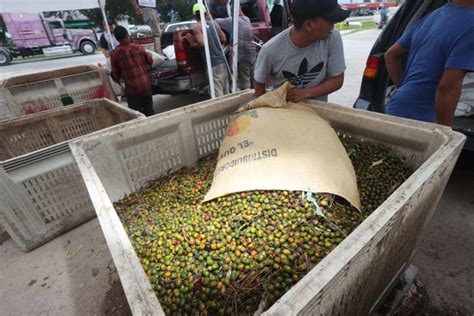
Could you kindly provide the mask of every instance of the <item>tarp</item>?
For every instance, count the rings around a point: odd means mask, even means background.
[[[28,12],[35,13],[53,11],[77,10],[86,9],[99,8],[99,0],[0,0],[0,12]]]

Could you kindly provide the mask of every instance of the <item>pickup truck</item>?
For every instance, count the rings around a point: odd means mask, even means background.
[[[175,58],[166,60],[160,67],[150,70],[150,76],[153,94],[175,94],[197,88],[202,88],[208,85],[208,79],[204,63],[202,59],[200,50],[192,48],[185,38],[187,33],[192,33],[192,30],[181,30],[183,31],[168,32],[162,33],[161,42],[162,50],[172,45],[174,48],[174,52]]]
[[[58,18],[42,18],[40,15],[32,13],[0,13],[0,66],[7,65],[16,57],[25,57],[39,54],[50,55],[69,53],[79,51],[85,55],[95,53],[97,46],[96,35],[92,30],[86,29],[69,29],[65,27],[64,21]]]
[[[202,88],[208,85],[208,77],[206,72],[206,68],[201,56],[200,50],[191,47],[185,38],[187,33],[192,33],[192,29],[184,30],[181,29],[173,32],[163,32],[161,40],[162,50],[171,45],[174,45],[174,51],[175,59],[169,59],[157,69],[150,70],[150,75],[153,92],[155,94],[175,94],[197,88]],[[242,10],[252,23],[254,34],[257,42],[263,43],[269,40],[271,36],[271,32],[270,9],[265,0],[241,0],[241,6]],[[285,0],[285,10],[289,13],[289,0]],[[287,13],[286,16],[291,16]]]

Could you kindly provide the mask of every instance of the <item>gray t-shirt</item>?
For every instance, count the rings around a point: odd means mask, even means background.
[[[238,61],[250,61],[254,62],[256,57],[256,46],[253,42],[253,35],[252,24],[247,16],[239,16],[238,31]],[[229,39],[233,34],[232,17],[221,19],[217,19],[215,20],[219,25],[223,31],[229,35]]]
[[[218,33],[221,30],[214,26],[216,25],[209,21],[207,21],[207,29],[206,27],[208,38],[209,50],[210,52],[211,66],[214,67],[218,65],[223,64],[226,62],[224,55],[222,51],[221,45]],[[205,50],[203,47],[201,50],[201,54],[204,61],[206,60]]]
[[[312,87],[316,86],[330,77],[334,77],[344,73],[346,68],[341,35],[337,30],[333,30],[327,39],[317,41],[304,48],[299,48],[295,46],[290,37],[290,27],[273,38],[263,46],[258,55],[255,67],[254,78],[258,83],[266,83],[268,78],[271,78],[273,87],[277,88],[287,81],[299,88]],[[327,95],[314,98],[323,101],[327,101]]]

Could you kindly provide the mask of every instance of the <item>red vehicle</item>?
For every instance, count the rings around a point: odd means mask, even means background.
[[[189,44],[185,38],[187,33],[192,33],[192,29],[169,32],[163,32],[161,41],[163,49],[170,45],[174,45],[175,57],[177,58],[168,60],[157,69],[151,70],[150,75],[154,94],[174,94],[196,88],[201,88],[208,85],[208,77],[205,70],[205,65],[202,59],[200,50],[191,48]],[[243,11],[251,20],[256,41],[256,44],[265,42],[269,40],[271,36],[271,30],[270,11],[265,0],[241,0],[241,7]],[[286,16],[290,17],[289,10],[289,3],[285,0],[285,4],[284,8]],[[288,21],[284,21],[286,26]]]

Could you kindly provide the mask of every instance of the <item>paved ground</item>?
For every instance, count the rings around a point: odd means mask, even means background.
[[[53,70],[63,68],[75,66],[79,65],[90,64],[104,63],[105,59],[101,53],[96,53],[96,54],[84,56],[85,55],[80,55],[68,57],[53,59],[43,60],[39,60],[28,62],[19,62],[15,62],[7,66],[1,67],[0,80],[3,80],[10,77],[23,75],[37,72],[41,72]]]
[[[97,219],[95,219],[28,253],[24,253],[16,247],[12,240],[7,240],[0,248],[0,298],[0,315],[92,315],[113,314],[117,311],[128,315],[128,306],[111,257]]]
[[[372,30],[362,31],[345,35],[343,35],[345,56],[347,70],[346,68],[344,83],[342,88],[329,96],[329,101],[334,103],[352,107],[359,94],[361,80],[368,56],[375,40],[380,32],[380,30],[374,29]]]
[[[29,253],[24,253],[14,246],[13,240],[0,241],[0,315],[129,315],[128,306],[98,221],[94,219]],[[420,249],[414,260],[419,270],[418,281],[425,286],[423,303],[419,309],[414,309],[408,314],[415,315],[423,314],[438,315],[474,315],[474,300],[473,296],[474,284],[474,198],[473,194],[474,178],[473,156],[463,152],[461,163],[457,166],[430,226],[424,234]],[[374,30],[344,35],[347,66],[345,85],[341,90],[330,97],[330,101],[348,106],[352,105],[358,93],[360,80],[368,53],[379,31]],[[155,109],[164,110],[198,101],[203,99],[194,92],[187,95],[174,97],[164,96],[155,97]],[[7,66],[16,68],[9,73],[18,74],[25,71],[40,71],[36,64],[34,70],[30,64]],[[78,61],[83,56],[65,59],[69,65]],[[50,65],[38,67],[51,67],[60,63],[57,61]]]
[[[424,283],[428,298],[427,308],[431,315],[474,315],[474,197],[473,193],[474,183],[474,152],[463,152],[454,171],[439,205],[436,213],[429,227],[425,233],[413,262],[419,269],[419,280]]]

